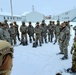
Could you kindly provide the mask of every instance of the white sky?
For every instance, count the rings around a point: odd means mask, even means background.
[[[24,13],[24,12],[28,12],[32,11],[32,5],[34,5],[35,10],[39,12],[44,14],[45,15],[55,15],[69,10],[74,8],[75,6],[76,8],[76,3],[75,5],[76,1],[76,0],[12,0],[13,6],[13,13],[17,15],[20,15]],[[0,5],[0,9],[1,9],[5,12],[9,12],[10,14],[10,0],[1,0]]]

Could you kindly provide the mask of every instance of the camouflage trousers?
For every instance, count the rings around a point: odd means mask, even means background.
[[[54,37],[53,33],[48,33],[48,42],[52,42],[53,41],[53,37]]]
[[[46,44],[47,40],[47,34],[46,33],[42,33],[41,36],[42,43],[44,43],[44,39]]]
[[[74,59],[72,59],[72,71],[75,72],[76,72],[76,58]]]
[[[59,39],[59,35],[55,34],[55,39],[54,43],[56,43],[58,40]]]
[[[32,42],[32,38],[34,42],[35,41],[34,34],[29,34],[29,41]]]
[[[41,35],[40,34],[36,34],[35,37],[35,42],[39,43],[37,42],[39,42],[40,46],[42,42],[41,38]]]
[[[64,42],[60,40],[59,44],[60,52],[65,54],[63,55],[66,57],[68,57],[68,46],[65,40],[65,42]]]
[[[27,38],[27,34],[22,34],[21,37],[21,43],[28,41]]]
[[[16,43],[16,35],[12,34],[11,37],[11,45],[15,45]]]

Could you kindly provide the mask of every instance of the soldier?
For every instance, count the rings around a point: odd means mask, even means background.
[[[10,75],[11,73],[12,67],[13,63],[12,65],[13,54],[14,50],[13,52],[13,48],[10,44],[10,43],[3,40],[0,40],[0,75]]]
[[[27,35],[28,31],[28,29],[25,23],[26,22],[22,22],[22,25],[20,26],[21,38],[21,44],[26,45],[28,45]]]
[[[41,35],[42,30],[40,26],[39,27],[39,22],[36,22],[36,26],[34,30],[35,36],[35,42],[38,46],[38,42],[39,40],[39,45],[42,46]]]
[[[32,37],[34,42],[35,39],[34,38],[34,28],[31,23],[30,21],[29,23],[28,30],[29,40],[31,44],[32,42]]]
[[[70,21],[68,21],[67,20],[66,25],[70,30]]]
[[[71,67],[72,72],[76,72],[76,36],[75,36],[73,45],[72,46],[70,53],[73,54],[72,57],[72,69]]]
[[[69,29],[69,33],[67,39],[68,37],[67,41],[69,45],[70,35],[70,30],[71,24],[70,26],[70,21],[68,21],[67,20],[66,25]]]
[[[11,45],[16,45],[16,37],[15,26],[14,28],[13,23],[10,23],[9,34],[10,32],[11,41]]]
[[[62,60],[68,59],[68,44],[67,40],[68,40],[69,29],[64,22],[63,24],[62,22],[62,28],[60,32],[59,39],[60,40],[59,44],[60,50],[60,54],[64,54],[64,57],[63,55]]]
[[[42,40],[42,43],[44,43],[44,39],[46,44],[47,42],[47,26],[44,19],[43,21],[42,19],[42,22],[40,26],[41,26],[42,30],[41,36]]]
[[[4,22],[2,26],[2,32],[1,30],[2,36],[2,38],[7,41],[11,44],[11,40],[9,30],[8,31],[7,26]]]
[[[53,42],[53,41],[54,33],[53,35],[54,30],[54,26],[52,21],[49,21],[49,23],[47,27],[48,31],[48,42]]]
[[[19,31],[18,29],[19,27],[15,21],[14,20],[14,24],[16,35],[16,36],[20,42]]]
[[[59,37],[61,25],[60,27],[60,21],[58,20],[56,25],[54,29],[55,37],[54,45],[56,43]]]

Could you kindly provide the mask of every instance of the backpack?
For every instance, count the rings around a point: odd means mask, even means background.
[[[35,42],[34,42],[32,47],[35,47],[36,48],[38,44]]]

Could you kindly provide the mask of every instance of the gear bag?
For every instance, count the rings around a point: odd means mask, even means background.
[[[0,65],[1,67],[3,58],[6,54],[10,54],[12,58],[13,56],[13,47],[7,42],[3,40],[0,40]]]

